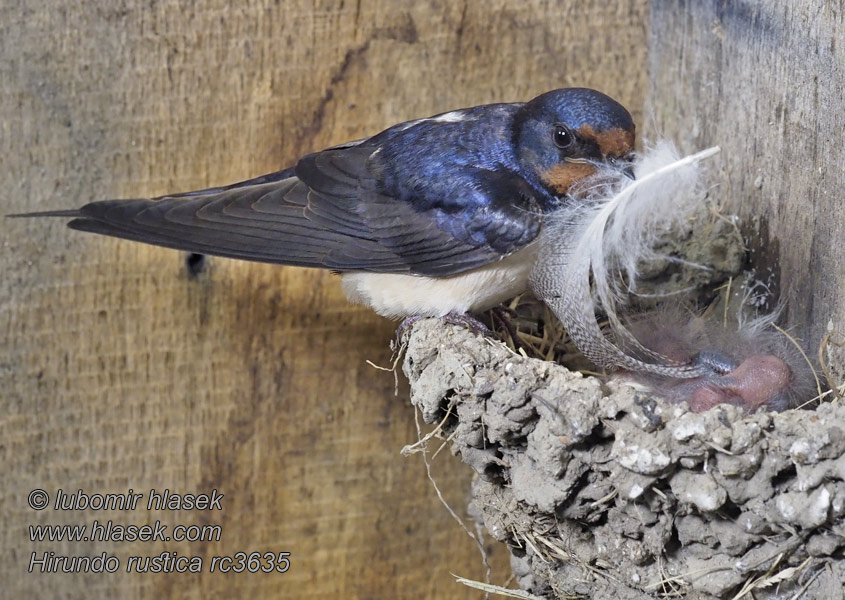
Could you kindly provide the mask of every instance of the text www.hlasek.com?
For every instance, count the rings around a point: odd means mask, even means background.
[[[94,520],[89,530],[87,525],[29,525],[30,541],[34,542],[49,541],[115,541],[119,542],[150,541],[186,541],[190,542],[203,541],[220,542],[223,528],[219,525],[175,525],[172,536],[166,535],[168,527],[157,520],[153,525],[125,525],[115,524],[110,519],[104,523]]]
[[[290,552],[236,552],[230,555],[210,556],[186,556],[171,550],[144,556],[120,557],[104,552],[94,555],[63,555],[51,550],[31,552],[28,568],[29,573],[114,573],[123,568],[126,572],[147,573],[219,572],[226,573],[284,573],[291,567]],[[62,542],[221,542],[223,526],[214,524],[169,526],[159,520],[141,525],[116,523],[112,520],[96,519],[89,524],[33,524],[29,526],[29,538],[32,543]],[[57,511],[103,510],[118,511],[130,511],[144,508],[143,498],[147,497],[146,510],[184,511],[203,510],[211,511],[222,510],[222,495],[216,489],[210,494],[178,494],[166,489],[161,492],[151,489],[147,494],[135,492],[131,489],[124,494],[91,494],[81,490],[71,494],[60,489],[52,496],[42,488],[31,491],[27,500],[30,509],[41,511],[50,506]]]

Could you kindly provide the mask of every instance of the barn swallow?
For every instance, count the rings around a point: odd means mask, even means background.
[[[621,104],[598,91],[582,88],[552,90],[524,103],[498,103],[457,110],[395,125],[376,135],[306,155],[293,167],[231,185],[146,199],[105,200],[89,203],[78,209],[14,215],[70,217],[70,228],[192,252],[268,263],[329,269],[340,273],[346,295],[388,317],[439,316],[487,309],[527,289],[529,272],[536,257],[536,242],[546,215],[573,199],[568,195],[573,184],[601,170],[624,171],[634,147],[635,127],[630,114]]]

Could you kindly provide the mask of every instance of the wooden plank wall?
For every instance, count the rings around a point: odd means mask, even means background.
[[[344,301],[336,279],[327,273],[213,259],[200,277],[188,277],[181,253],[70,232],[59,221],[0,221],[0,455],[5,484],[0,489],[0,579],[7,597],[98,598],[400,598],[480,597],[455,585],[449,572],[483,578],[476,548],[440,505],[418,458],[400,458],[399,448],[416,439],[412,413],[403,398],[393,398],[393,377],[364,363],[387,364],[393,324]],[[597,87],[617,97],[639,116],[645,93],[647,13],[645,0],[630,3],[481,0],[454,3],[377,0],[326,2],[251,0],[76,2],[48,0],[0,0],[0,198],[3,213],[74,206],[91,199],[152,195],[230,182],[278,169],[305,152],[377,132],[395,122],[483,102],[522,100],[552,88],[574,85]],[[293,565],[285,575],[147,574],[27,574],[31,552],[69,555],[151,556],[166,551],[205,558],[243,551],[290,551]],[[94,493],[160,490],[225,493],[222,511],[206,514],[189,511],[68,512],[27,509],[27,493],[36,488]],[[30,542],[28,524],[87,524],[95,519],[124,524],[221,524],[220,542]],[[444,454],[433,469],[447,499],[459,509],[465,504],[468,472]],[[497,583],[507,579],[506,559],[496,551]]]
[[[845,143],[845,16],[842,2],[757,0],[746,2],[724,2],[720,0],[683,0],[678,2],[654,1],[651,5],[651,36],[649,46],[649,87],[644,119],[646,136],[661,133],[679,141],[687,152],[719,144],[723,150],[714,170],[715,193],[741,215],[760,279],[782,289],[788,303],[787,320],[813,357],[826,332],[835,332],[834,341],[845,341],[845,201]],[[845,348],[829,345],[831,370],[837,385],[845,381]]]

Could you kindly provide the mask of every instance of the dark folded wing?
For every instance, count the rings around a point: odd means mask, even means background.
[[[307,156],[293,170],[283,171],[231,186],[151,199],[99,201],[86,205],[70,216],[76,216],[69,224],[72,228],[188,251],[263,262],[340,270],[357,270],[447,276],[492,262],[532,241],[540,225],[527,196],[492,172],[470,174],[472,193],[485,193],[485,186],[509,196],[455,214],[432,202],[421,206],[383,194],[367,163],[375,148],[354,146],[332,149]]]

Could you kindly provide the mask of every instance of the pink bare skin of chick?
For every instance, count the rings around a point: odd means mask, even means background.
[[[677,401],[686,400],[691,410],[695,412],[703,412],[719,404],[732,404],[742,407],[748,412],[754,412],[762,408],[769,410],[782,411],[789,407],[788,394],[794,378],[791,370],[784,360],[771,354],[749,356],[733,369],[725,372],[718,368],[710,375],[690,380],[681,380],[667,389],[670,398]],[[693,362],[701,362],[702,353],[697,357],[693,357]]]
[[[711,372],[698,378],[680,379],[627,372],[621,375],[621,379],[643,385],[673,402],[686,402],[693,412],[702,412],[720,404],[730,404],[742,407],[748,413],[760,410],[783,411],[810,397],[812,373],[800,354],[783,335],[772,331],[770,327],[749,326],[744,328],[732,328],[710,323],[699,317],[686,315],[678,311],[664,311],[637,319],[630,327],[633,334],[644,346],[678,363],[702,366]]]

